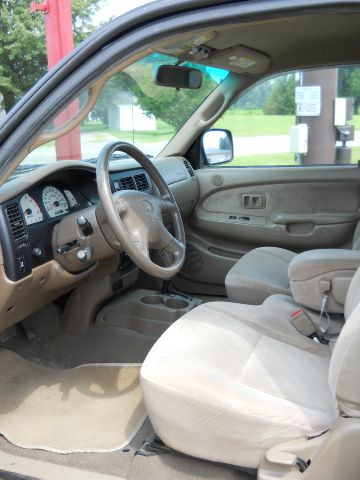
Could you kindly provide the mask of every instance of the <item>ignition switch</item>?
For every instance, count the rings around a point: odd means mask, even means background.
[[[92,255],[92,251],[90,247],[86,247],[79,249],[76,253],[77,259],[83,262],[85,262],[91,260]]]

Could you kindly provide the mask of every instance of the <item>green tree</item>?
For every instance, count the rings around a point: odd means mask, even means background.
[[[125,72],[120,72],[109,79],[106,84],[91,113],[92,119],[100,120],[104,125],[109,126],[108,116],[109,108],[116,105],[120,101],[119,97],[122,92],[126,92],[134,96],[135,83],[132,77]]]
[[[264,104],[263,113],[266,115],[295,115],[295,87],[298,85],[294,74],[290,74],[288,75],[283,75],[272,81],[268,82],[270,89],[268,93]]]
[[[7,112],[16,102],[47,70],[46,47],[43,15],[39,13],[31,15],[29,9],[29,0],[0,0],[0,99],[3,107]],[[76,45],[94,31],[96,27],[92,25],[91,19],[101,4],[103,0],[72,0],[72,9],[74,37]]]
[[[264,104],[268,90],[267,82],[263,82],[251,89],[243,95],[240,96],[233,104],[232,108],[238,108],[246,110],[250,110],[263,109]]]
[[[355,112],[358,113],[360,104],[360,68],[357,68],[352,71],[348,80],[349,90],[349,95],[347,96],[354,97],[355,108]]]
[[[138,64],[135,68],[139,71],[133,71],[134,77],[142,80],[134,83],[133,92],[137,99],[138,103],[144,112],[153,115],[175,129],[179,129],[187,118],[193,113],[202,102],[205,97],[215,88],[216,83],[207,72],[206,67],[202,68],[198,64],[196,68],[201,69],[203,74],[203,81],[202,86],[199,90],[185,89],[178,90],[174,88],[167,87],[155,86],[152,73],[153,65],[149,64],[142,65]]]
[[[216,83],[206,71],[206,67],[202,68],[197,65],[196,68],[201,68],[203,71],[203,83],[201,89],[197,90],[190,90],[186,89],[176,90],[175,88],[163,87],[154,84],[153,75],[153,67],[163,60],[161,56],[154,55],[146,58],[141,61],[134,64],[125,71],[114,76],[108,81],[101,94],[92,112],[92,117],[100,120],[106,125],[108,125],[108,111],[111,106],[119,104],[124,100],[119,98],[128,95],[134,103],[139,105],[144,112],[149,115],[153,115],[158,119],[177,130],[210,92],[214,89]],[[170,63],[167,57],[164,63]]]
[[[338,97],[354,97],[354,102],[355,112],[359,112],[360,102],[360,67],[349,66],[351,67],[340,67],[338,71]]]
[[[349,83],[348,85],[350,75],[354,69],[355,68],[351,66],[349,67],[340,67],[338,70],[338,96],[341,97],[345,97],[349,96]]]

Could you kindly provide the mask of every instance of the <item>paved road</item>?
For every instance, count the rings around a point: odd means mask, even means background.
[[[239,137],[234,138],[234,150],[235,156],[242,155],[253,155],[276,153],[288,153],[289,151],[290,140],[289,135],[279,135],[277,136],[266,136],[244,137],[243,138]],[[355,133],[355,140],[346,144],[350,147],[360,146],[360,131]]]

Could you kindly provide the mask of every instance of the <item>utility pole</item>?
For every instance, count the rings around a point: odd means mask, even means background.
[[[30,12],[35,13],[41,11],[44,15],[46,38],[46,45],[49,71],[53,67],[74,48],[71,9],[71,0],[44,0],[43,3],[38,3],[34,0],[30,4]],[[71,132],[56,140],[56,150],[57,160],[64,160],[81,159],[80,127],[76,127]],[[65,123],[75,116],[79,110],[79,101],[76,99],[63,110],[54,120],[54,126],[55,128]]]
[[[306,123],[308,126],[308,154],[302,155],[301,164],[324,164],[335,163],[336,151],[336,130],[334,126],[334,103],[337,96],[338,76],[338,71],[335,67],[328,69],[324,69],[308,70],[301,73],[301,87],[314,86],[320,86],[321,92],[321,111],[319,116],[298,116],[297,121],[298,124]]]

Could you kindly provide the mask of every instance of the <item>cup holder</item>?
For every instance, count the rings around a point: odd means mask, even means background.
[[[141,301],[146,304],[151,305],[158,305],[164,303],[162,296],[158,295],[148,295],[146,296],[141,298]]]
[[[179,298],[169,297],[164,296],[160,295],[148,295],[141,298],[141,302],[142,302],[148,305],[161,305],[161,304],[170,309],[176,310],[183,309],[189,307],[189,303],[187,300]]]
[[[173,309],[183,309],[188,307],[189,305],[188,301],[184,300],[186,299],[172,298],[167,298],[164,303],[166,307]]]

